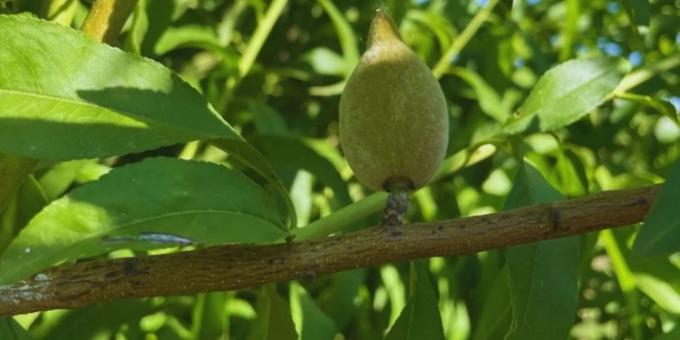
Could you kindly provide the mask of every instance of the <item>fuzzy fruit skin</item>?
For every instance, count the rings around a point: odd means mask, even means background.
[[[369,46],[348,80],[340,101],[339,114],[339,131],[341,147],[350,166],[361,183],[375,191],[401,189],[414,190],[427,184],[435,173],[445,156],[448,142],[448,115],[446,101],[440,86],[423,61],[403,43],[390,17],[380,9],[372,21],[368,39]]]

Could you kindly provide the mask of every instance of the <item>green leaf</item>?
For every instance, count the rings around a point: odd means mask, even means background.
[[[157,63],[96,42],[69,28],[24,16],[0,16],[0,44],[3,48],[0,58],[0,64],[7,66],[0,75],[0,152],[37,158],[61,160],[110,156],[142,151],[166,145],[200,139],[241,139],[227,123],[211,110],[198,92],[181,80],[170,70]]]
[[[477,100],[483,112],[495,120],[502,123],[509,117],[510,113],[508,109],[503,104],[501,98],[494,88],[489,85],[481,76],[474,71],[459,67],[453,67],[450,71],[462,79],[472,87],[477,96]]]
[[[360,57],[358,47],[357,40],[351,25],[347,20],[345,15],[341,12],[338,9],[331,0],[317,0],[329,16],[336,32],[345,59],[346,65],[351,66],[346,69],[347,75],[351,72],[353,67],[357,64]]]
[[[75,183],[83,183],[98,179],[103,175],[109,172],[111,168],[105,165],[101,164],[96,160],[77,160],[58,163],[42,174],[39,181],[47,197],[52,201],[57,198],[67,191],[69,187]]]
[[[290,340],[297,340],[298,338],[291,315],[288,303],[277,294],[274,284],[262,288],[258,297],[256,310],[257,317],[249,335],[247,340],[267,340],[271,339]]]
[[[668,255],[680,251],[680,215],[678,212],[677,204],[680,200],[680,160],[672,168],[665,182],[659,191],[649,213],[646,218],[633,246],[633,254],[637,256]]]
[[[155,46],[155,54],[162,55],[175,49],[185,47],[204,48],[210,50],[218,51],[223,48],[220,43],[214,28],[206,26],[189,25],[178,27],[168,27],[160,37]]]
[[[231,154],[234,158],[252,168],[265,179],[273,183],[290,216],[289,220],[294,221],[294,211],[284,188],[271,167],[259,152],[242,139],[206,102],[199,93],[168,69],[157,63],[96,42],[69,28],[24,16],[0,16],[0,46],[4,47],[0,55],[0,64],[9,66],[0,75],[0,152],[37,158],[63,160],[110,156],[142,151],[167,145],[199,139],[210,139],[212,143]]]
[[[351,69],[344,58],[328,48],[323,47],[319,47],[309,51],[304,58],[310,65],[315,72],[322,75],[334,75],[343,76],[347,74]]]
[[[123,248],[144,249],[183,245],[188,243],[210,245],[231,242],[272,242],[285,236],[282,219],[269,195],[256,184],[242,174],[218,164],[162,158],[155,158],[113,170],[99,180],[84,185],[52,203],[33,218],[0,258],[0,282],[13,282],[58,262],[101,254],[111,250]]]
[[[430,339],[434,340],[441,339],[445,339],[444,336],[441,317],[438,308],[438,302],[435,290],[428,275],[427,268],[423,263],[416,263],[415,268],[415,290],[393,326],[386,335],[385,339],[390,340],[402,340]]]
[[[290,287],[290,297],[292,317],[296,325],[296,330],[300,335],[300,340],[321,340],[326,339],[330,340],[334,339],[336,332],[336,328],[334,322],[319,308],[314,300],[300,284],[293,282]]]
[[[0,339],[13,340],[28,340],[32,339],[29,333],[24,329],[11,317],[0,318]]]
[[[133,299],[110,302],[103,304],[96,304],[73,310],[55,310],[43,312],[39,323],[34,324],[31,328],[31,333],[37,339],[63,340],[76,339],[108,339],[115,338],[116,330],[122,325],[130,325],[128,332],[128,339],[136,339],[143,338],[143,334],[139,328],[140,319],[159,310],[159,307],[147,299]]]
[[[147,0],[139,0],[136,5],[133,14],[133,18],[125,43],[126,49],[138,55],[142,55],[141,49],[142,43],[148,29],[149,23],[148,15],[146,10],[147,6]]]
[[[509,119],[506,123],[504,129],[508,133],[515,134],[538,129],[545,131],[559,129],[576,121],[607,100],[620,82],[627,71],[628,66],[622,66],[620,60],[612,58],[596,58],[588,59],[570,60],[555,67],[548,71],[540,78],[524,103],[518,110],[515,117]]]
[[[510,292],[513,311],[513,321],[505,339],[563,339],[568,337],[577,308],[577,277],[580,254],[579,249],[580,243],[576,236],[517,246],[507,249],[506,254]],[[543,179],[539,172],[527,163],[521,164],[515,179],[515,184],[505,203],[505,210],[512,209],[532,204],[561,200],[562,196]]]
[[[196,339],[218,339],[227,337],[229,330],[229,318],[231,317],[226,310],[229,301],[232,297],[233,292],[212,292],[206,293],[198,294],[194,303],[192,317],[192,336]]]
[[[484,301],[478,320],[476,331],[472,339],[475,340],[488,340],[501,339],[511,322],[512,314],[510,295],[508,284],[508,280],[507,267],[497,272],[497,276]]]
[[[337,273],[330,276],[331,281],[328,290],[317,298],[318,304],[323,310],[335,323],[339,329],[344,329],[352,319],[356,316],[359,307],[356,302],[359,300],[360,289],[366,276],[367,269],[355,269],[357,270],[345,271]]]

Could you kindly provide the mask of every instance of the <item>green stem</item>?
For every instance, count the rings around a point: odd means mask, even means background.
[[[239,74],[236,78],[232,77],[228,78],[225,84],[225,89],[216,107],[223,113],[231,97],[231,93],[243,77],[248,74],[261,49],[268,37],[274,25],[280,16],[287,3],[288,0],[274,0],[269,7],[262,21],[258,25],[245,50],[240,60],[238,67]]]
[[[137,0],[97,0],[93,5],[83,25],[82,30],[86,35],[98,41],[109,44],[113,44],[116,40],[127,19],[135,8]]]
[[[49,4],[46,13],[46,18],[51,21],[58,23],[67,27],[71,25],[77,6],[76,7],[77,1],[75,0],[53,0],[49,2]]]
[[[291,231],[296,240],[304,240],[322,237],[344,230],[348,226],[361,221],[371,215],[382,211],[385,207],[387,200],[387,193],[383,192],[377,192],[359,201],[353,203],[325,217],[319,219],[303,227]],[[474,145],[468,149],[461,150],[443,161],[442,164],[432,180],[433,182],[438,180],[465,167],[475,164],[483,159],[489,157],[495,153],[496,148],[489,152],[485,152],[475,157],[474,153],[486,143],[480,143]]]
[[[629,320],[633,335],[633,339],[638,340],[642,339],[641,316],[640,318],[639,303],[640,299],[636,287],[636,283],[634,275],[630,270],[626,262],[625,258],[613,233],[611,230],[604,230],[600,232],[600,238],[608,255],[610,260],[620,287],[626,301],[626,307],[628,308]]]
[[[615,95],[627,92],[631,89],[647,81],[658,74],[668,71],[676,67],[680,66],[680,54],[675,54],[670,56],[644,68],[638,70],[627,75],[612,94]]]
[[[433,73],[436,78],[440,78],[444,74],[445,74],[451,63],[451,61],[467,44],[476,33],[481,26],[489,17],[492,11],[499,1],[497,0],[491,0],[487,5],[478,12],[468,24],[463,31],[443,54],[442,56],[433,69]]]
[[[387,199],[387,194],[383,192],[377,192],[361,200],[340,209],[327,216],[317,220],[301,228],[296,229],[292,231],[296,241],[301,240],[306,240],[326,236],[341,231],[347,226],[358,222],[384,209]]]

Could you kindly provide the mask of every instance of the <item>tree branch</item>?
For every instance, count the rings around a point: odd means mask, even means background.
[[[595,231],[610,227],[628,225],[642,221],[655,197],[658,185],[634,189],[605,192],[587,197],[552,203],[542,204],[500,213],[428,223],[417,223],[403,226],[399,235],[388,234],[379,227],[317,240],[266,245],[226,245],[164,255],[66,264],[49,269],[25,281],[10,285],[0,286],[0,316],[58,308],[74,308],[93,303],[125,298],[135,298],[165,295],[175,295],[224,290],[232,290],[295,279],[313,279],[317,276],[362,267],[374,266],[386,263],[427,257],[471,254],[480,251]]]

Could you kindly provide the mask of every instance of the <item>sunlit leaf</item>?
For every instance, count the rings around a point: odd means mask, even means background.
[[[147,249],[189,244],[209,245],[231,242],[271,242],[284,237],[282,217],[269,195],[256,184],[240,173],[217,164],[162,158],[156,158],[113,170],[99,180],[80,187],[52,203],[37,215],[12,243],[0,259],[0,282],[16,281],[57,262],[101,254],[114,249],[131,248]]]
[[[0,16],[0,64],[8,66],[0,74],[0,152],[38,158],[63,160],[120,155],[198,139],[209,139],[275,185],[281,199],[287,206],[291,221],[295,220],[294,211],[285,191],[267,161],[235,132],[206,102],[199,93],[168,69],[157,63],[96,42],[69,28],[24,16]]]
[[[516,116],[506,121],[505,131],[513,134],[536,130],[547,131],[558,129],[573,123],[607,100],[623,78],[627,70],[627,65],[622,66],[621,60],[611,58],[570,60],[555,67],[548,71],[540,78],[523,104],[517,111]]]

